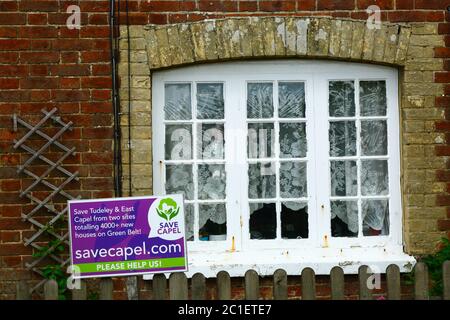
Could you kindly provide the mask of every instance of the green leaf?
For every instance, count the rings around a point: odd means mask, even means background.
[[[168,220],[167,216],[157,208],[156,209],[156,210],[159,216],[164,219],[167,220]]]
[[[174,217],[178,215],[179,211],[180,208],[178,207],[176,211],[172,213],[169,217],[169,220],[173,219]]]

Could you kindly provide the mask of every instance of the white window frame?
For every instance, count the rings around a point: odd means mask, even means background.
[[[191,83],[192,100],[195,106],[195,82],[224,82],[225,118],[225,164],[227,175],[226,195],[227,199],[227,241],[208,241],[188,242],[189,266],[191,275],[198,271],[211,276],[223,269],[229,271],[231,275],[240,276],[251,267],[263,274],[270,274],[278,268],[283,268],[290,274],[297,274],[301,265],[313,267],[317,274],[327,274],[334,265],[345,262],[344,272],[355,273],[359,264],[364,263],[379,266],[381,270],[390,263],[396,263],[405,271],[415,260],[403,253],[402,236],[402,218],[400,176],[400,131],[398,97],[398,70],[389,67],[342,62],[303,60],[270,60],[266,61],[232,62],[193,66],[177,69],[154,72],[152,78],[153,186],[155,195],[164,195],[164,139],[164,83]],[[247,152],[246,82],[267,81],[274,83],[274,109],[278,108],[277,81],[305,81],[307,152],[307,174],[309,237],[305,239],[249,240],[249,212],[247,194],[248,175],[241,169],[246,164]],[[387,119],[389,188],[389,207],[390,235],[359,238],[331,238],[330,201],[331,196],[328,130],[329,126],[328,107],[328,82],[334,80],[355,80],[355,108],[359,111],[359,80],[386,80],[387,99]],[[196,124],[193,128],[193,152],[196,152]],[[231,181],[232,177],[244,177],[239,183]],[[198,228],[196,217],[195,233]],[[280,224],[279,213],[276,222]],[[327,183],[314,183],[323,180]],[[360,127],[357,120],[358,133]]]

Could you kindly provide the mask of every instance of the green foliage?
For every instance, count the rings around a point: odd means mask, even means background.
[[[434,254],[423,257],[422,260],[428,267],[428,268],[432,282],[432,287],[429,295],[436,296],[442,296],[443,292],[443,265],[445,261],[450,260],[450,240],[442,237],[442,245],[440,250]]]
[[[56,265],[47,265],[41,269],[43,273],[44,278],[48,279],[52,279],[56,281],[58,285],[59,300],[66,300],[67,286],[67,279],[68,277],[62,266],[58,264],[54,264]]]
[[[168,221],[172,219],[179,214],[179,209],[180,209],[175,201],[171,198],[165,198],[160,201],[158,208],[156,208],[156,210],[159,216],[164,219]]]
[[[68,292],[67,287],[67,283],[68,275],[60,264],[56,263],[52,264],[48,264],[41,267],[42,274],[45,279],[52,279],[56,281],[58,285],[59,299],[62,300],[66,300]],[[46,244],[41,247],[33,253],[33,257],[38,258],[43,258],[51,254],[59,256],[65,254],[66,248],[62,240],[56,239],[52,239]],[[44,231],[49,237],[54,237],[54,234],[57,234],[60,229],[67,227],[66,223],[66,219],[62,218],[56,221],[52,224],[48,224],[45,226]]]

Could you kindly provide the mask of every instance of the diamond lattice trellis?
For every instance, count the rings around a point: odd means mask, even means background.
[[[55,205],[54,200],[56,196],[61,196],[68,200],[77,198],[62,189],[72,181],[79,180],[78,171],[73,173],[63,167],[63,161],[70,156],[75,154],[75,147],[69,148],[57,140],[68,130],[72,130],[72,122],[65,123],[56,114],[58,109],[54,107],[51,111],[41,110],[43,117],[33,126],[14,113],[13,118],[14,131],[18,131],[20,125],[28,130],[21,138],[13,141],[15,149],[22,149],[29,155],[28,159],[18,166],[17,172],[30,178],[34,181],[21,192],[20,197],[27,197],[33,204],[33,208],[27,213],[22,213],[22,219],[30,223],[35,229],[35,233],[28,238],[24,239],[24,246],[30,246],[41,253],[37,256],[33,256],[33,260],[25,265],[27,269],[43,276],[42,266],[50,260],[55,264],[65,267],[69,264],[70,259],[56,249],[62,244],[69,246],[68,231],[58,232],[53,229],[55,223],[65,216],[68,209],[67,205]],[[38,185],[43,185],[49,194],[42,200],[32,194]],[[51,137],[42,130],[50,121],[60,129]],[[51,147],[55,147],[64,153],[56,160],[52,161],[47,154]],[[38,136],[44,143],[36,149],[27,145],[27,141]],[[33,166],[40,160],[47,166],[43,172],[33,171]],[[63,181],[57,186],[50,177],[57,170]],[[30,289],[32,293],[38,289],[45,283],[46,279],[43,279]],[[49,236],[54,241],[48,241],[50,245],[43,247],[41,242],[45,242],[43,235]],[[48,215],[36,217],[37,211],[48,210]]]

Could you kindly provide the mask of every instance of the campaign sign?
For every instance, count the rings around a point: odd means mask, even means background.
[[[68,200],[70,237],[71,245],[71,260],[75,278],[104,277],[157,273],[177,271],[187,271],[187,259],[183,199],[183,195],[168,195],[166,196],[154,196],[88,200]]]

